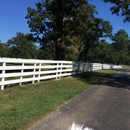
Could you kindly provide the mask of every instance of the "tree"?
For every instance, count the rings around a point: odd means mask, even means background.
[[[103,19],[99,18],[95,18],[94,20],[94,24],[91,28],[92,31],[90,32],[86,32],[86,35],[84,35],[84,45],[83,43],[81,54],[80,52],[79,60],[86,61],[88,61],[88,54],[90,49],[93,48],[94,48],[100,44],[100,39],[108,37],[111,37],[112,35],[112,29],[113,29],[109,22],[110,21],[104,21]]]
[[[36,45],[35,47],[34,42],[29,40],[29,36],[28,34],[24,35],[24,34],[19,32],[16,37],[12,37],[12,39],[8,40],[7,44],[8,50],[9,48],[9,52],[8,56],[10,57],[17,58],[23,58],[30,59],[34,58],[33,59],[37,58],[37,54]]]
[[[1,40],[0,42],[0,57],[7,57],[8,53],[8,49],[5,43],[1,43]]]
[[[108,63],[107,58],[108,60],[108,56],[109,58],[111,53],[109,52],[111,52],[109,48],[109,45],[105,40],[101,40],[99,45],[97,47],[97,51],[95,53],[96,57],[97,55],[97,59],[98,61],[96,62],[104,63]]]
[[[110,43],[109,45],[103,38],[100,42],[99,40],[97,44],[95,47],[91,48],[90,49],[87,56],[87,61],[89,62],[104,63],[110,63],[110,61],[108,61],[108,60],[111,55]]]
[[[104,2],[109,2],[115,5],[110,8],[110,9],[112,12],[112,14],[115,14],[119,16],[119,15],[124,17],[124,22],[128,22],[126,21],[130,22],[130,0],[104,0]]]
[[[65,59],[65,47],[69,46],[71,49],[71,40],[73,36],[82,37],[82,35],[81,34],[86,32],[86,31],[90,32],[93,24],[93,18],[95,17],[92,15],[96,12],[94,6],[90,5],[86,0],[44,0],[46,1],[36,3],[36,5],[37,9],[28,8],[28,13],[26,17],[27,20],[28,18],[28,23],[34,38],[36,41],[41,43],[41,45],[47,44],[49,45],[54,44],[54,48],[55,52],[54,57],[55,60],[61,60]]]
[[[130,55],[130,47],[129,49],[130,45],[130,39],[128,35],[125,30],[120,29],[117,33],[116,32],[112,38],[113,44],[112,44],[114,48],[115,52],[115,55],[114,55],[116,59],[116,64],[128,64],[129,59]]]
[[[48,45],[45,44],[41,46],[38,50],[38,59],[43,59],[50,60],[54,59],[54,48],[52,44]]]

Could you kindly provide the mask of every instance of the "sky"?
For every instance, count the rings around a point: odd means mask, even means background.
[[[2,43],[6,43],[7,41],[13,37],[15,37],[17,32],[20,32],[26,34],[26,33],[30,33],[30,28],[29,28],[27,23],[27,19],[25,19],[25,17],[27,14],[27,8],[30,7],[34,8],[36,7],[35,4],[38,0],[0,0],[0,39]]]
[[[27,7],[36,8],[35,3],[36,3],[40,0],[0,0],[1,4],[0,2],[0,40],[2,43],[6,43],[7,41],[13,37],[15,37],[17,32],[20,32],[26,34],[26,33],[30,33],[30,28],[29,28],[27,23],[27,19],[25,19],[25,17],[27,14]],[[96,7],[97,12],[98,10],[98,15],[95,16],[98,17],[108,21],[110,21],[110,23],[113,27],[113,34],[117,32],[118,30],[123,29],[127,32],[130,37],[130,23],[123,23],[122,18],[123,17],[117,17],[116,15],[112,15],[110,11],[111,4],[107,3],[104,3],[103,0],[89,0],[89,3],[95,5]],[[109,42],[110,42],[109,38],[108,41]]]

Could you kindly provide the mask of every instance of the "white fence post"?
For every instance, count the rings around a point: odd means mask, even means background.
[[[61,72],[62,70],[62,64],[61,62],[60,71],[60,75],[63,73]],[[61,77],[62,76],[58,77],[61,78]]]
[[[22,65],[21,74],[23,74],[24,68],[23,70],[24,64],[23,62]],[[23,76],[21,76],[20,78],[22,81]],[[19,85],[21,86],[22,85],[21,81]]]
[[[90,63],[90,71],[92,71],[93,73],[94,69],[94,63]]]
[[[73,76],[75,73],[75,65],[74,67],[75,62],[72,62],[72,72],[71,72]]]
[[[36,67],[35,69],[36,65],[36,63],[34,63],[34,72],[33,70],[34,73],[33,78],[35,78]],[[34,81],[33,79],[32,84],[34,84],[35,80]]]
[[[100,64],[102,65],[101,69],[103,70],[105,65],[104,64]]]
[[[40,82],[40,77],[41,67],[41,63],[39,63],[39,76],[38,74],[39,79],[38,82]]]
[[[58,79],[58,69],[59,63],[57,63],[57,66],[56,71],[57,69],[56,75],[56,79]]]
[[[78,62],[78,75],[80,72],[80,62]]]
[[[2,76],[2,81],[1,90],[4,90],[4,86],[5,76],[4,78],[5,74],[5,68],[6,64],[7,63],[3,62],[3,67],[2,74],[3,78]]]

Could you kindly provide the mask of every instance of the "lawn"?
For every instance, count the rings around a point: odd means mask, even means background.
[[[97,70],[99,71],[84,73],[73,77],[69,76],[71,77],[62,78],[61,80],[52,80],[44,81],[40,83],[37,83],[33,85],[29,84],[27,84],[23,86],[19,86],[7,87],[4,91],[0,91],[0,130],[24,130],[28,128],[35,123],[40,120],[43,119],[52,112],[71,99],[92,85],[97,83],[103,79],[116,71],[117,70]]]

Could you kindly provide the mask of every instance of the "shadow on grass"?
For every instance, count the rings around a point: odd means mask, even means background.
[[[87,73],[80,74],[75,76],[77,79],[85,82],[88,84],[93,85],[98,83],[105,78],[111,75],[107,73],[95,72],[85,72]]]
[[[75,77],[79,80],[81,80],[87,83],[88,84],[92,85],[96,84],[112,87],[120,88],[129,89],[130,91],[130,69],[124,69],[126,70],[122,70],[115,72],[117,73],[110,75],[112,74],[107,73],[93,72],[88,72],[83,74],[79,74],[78,76]]]

